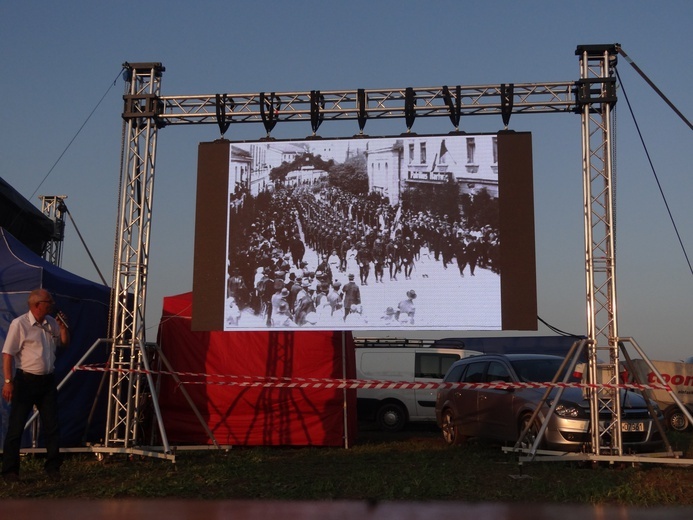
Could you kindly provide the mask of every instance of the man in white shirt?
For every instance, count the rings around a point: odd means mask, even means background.
[[[55,303],[50,293],[42,288],[31,292],[28,299],[29,311],[11,321],[2,351],[4,379],[2,397],[11,404],[8,430],[3,449],[2,466],[2,476],[7,481],[17,481],[19,476],[21,439],[25,424],[34,406],[39,410],[47,454],[45,469],[50,478],[59,479],[60,475],[59,431],[57,401],[57,390],[53,372],[57,347],[67,346],[70,336],[64,315],[58,312],[58,320],[49,315],[54,309]],[[16,370],[13,376],[13,364]]]

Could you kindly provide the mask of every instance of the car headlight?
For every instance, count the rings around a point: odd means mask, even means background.
[[[566,402],[559,402],[555,410],[556,415],[566,418],[580,418],[585,416],[584,411],[579,406],[574,403]]]

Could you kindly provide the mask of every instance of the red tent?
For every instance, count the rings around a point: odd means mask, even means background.
[[[180,379],[219,445],[314,445],[337,446],[352,443],[356,436],[357,423],[355,390],[317,388],[253,387],[229,384],[240,380],[228,376],[253,376],[259,379],[267,377],[353,379],[355,375],[353,341],[351,333],[331,332],[221,332],[199,332],[191,330],[192,292],[164,298],[158,341],[164,355]],[[166,433],[171,444],[213,444],[173,377],[164,375],[159,400]]]

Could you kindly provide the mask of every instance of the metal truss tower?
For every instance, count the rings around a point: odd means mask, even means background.
[[[54,224],[54,231],[50,241],[47,242],[43,258],[54,265],[61,266],[65,224],[64,218],[65,212],[64,200],[68,196],[40,196],[42,204],[42,213],[51,219]]]
[[[142,445],[141,418],[155,387],[149,370],[145,339],[145,310],[157,135],[159,125],[161,77],[165,68],[159,63],[139,63],[125,66],[126,81],[125,106],[123,114],[123,146],[113,278],[112,317],[109,385],[110,391],[108,403],[105,442],[106,449],[132,449]],[[153,403],[161,431],[165,451],[169,452],[156,398]]]
[[[110,392],[105,446],[129,449],[142,445],[139,421],[145,398],[151,395],[157,417],[161,421],[151,377],[144,383],[143,372],[148,372],[144,322],[157,136],[158,130],[168,125],[218,124],[222,136],[233,123],[263,123],[268,138],[277,123],[309,121],[314,135],[324,120],[356,120],[361,134],[369,119],[403,118],[409,130],[417,117],[449,117],[455,130],[459,130],[462,116],[499,115],[506,129],[512,114],[533,113],[572,113],[582,115],[585,247],[588,337],[588,383],[619,383],[619,346],[615,278],[614,221],[612,166],[613,146],[611,123],[616,96],[615,66],[619,45],[594,45],[577,47],[580,64],[580,80],[571,82],[366,90],[218,94],[187,96],[162,96],[160,92],[163,67],[160,63],[125,63],[126,81],[122,170],[115,257]],[[622,455],[619,399],[615,390],[591,391],[592,455],[615,457]],[[165,433],[160,423],[164,448],[168,451]],[[606,353],[607,361],[599,362],[601,353]]]
[[[616,102],[616,82],[614,70],[618,48],[613,46],[579,46],[576,51],[580,61],[580,80],[578,84],[577,95],[582,124],[582,169],[583,173],[585,260],[588,339],[588,383],[619,385],[619,340],[617,322],[613,166],[612,110]],[[591,408],[591,445],[593,455],[623,455],[619,390],[610,385],[589,392]]]

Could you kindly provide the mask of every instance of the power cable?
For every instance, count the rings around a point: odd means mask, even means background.
[[[537,319],[551,330],[557,334],[562,336],[580,338],[584,337],[585,336],[573,334],[562,330],[550,324],[544,320],[539,316],[537,316]]]
[[[693,267],[690,260],[670,208],[648,150],[638,123],[636,119],[622,81],[618,72],[616,69],[616,74],[627,105],[629,110],[642,145],[665,206],[676,235],[692,276],[693,274]]]

